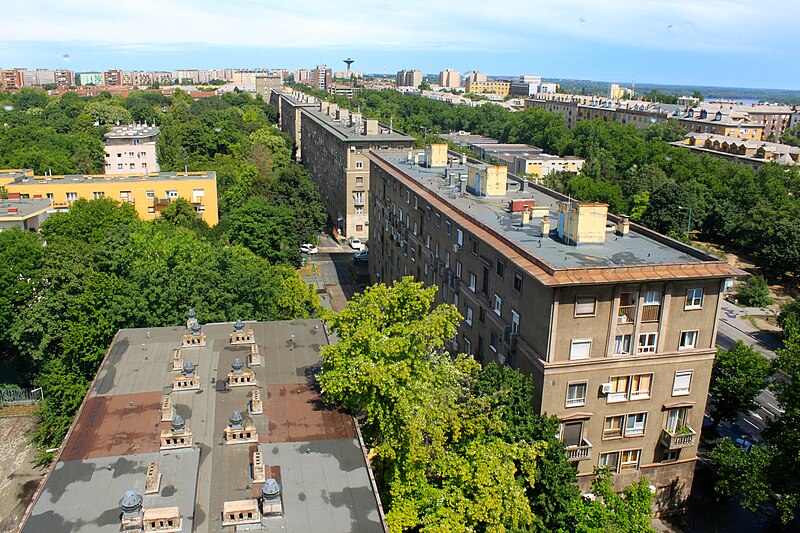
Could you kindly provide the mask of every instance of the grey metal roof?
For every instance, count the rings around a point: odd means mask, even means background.
[[[328,115],[314,108],[306,107],[301,110],[303,114],[311,118],[341,140],[349,142],[379,142],[383,141],[392,142],[405,142],[412,143],[415,138],[399,132],[395,130],[389,133],[390,127],[380,124],[379,129],[382,133],[366,135],[362,133],[363,123],[366,117],[363,118],[361,127],[352,127],[345,124],[344,121],[337,121],[333,119]]]
[[[7,218],[23,218],[34,215],[48,209],[51,203],[49,199],[35,198],[27,199],[0,199],[0,219]],[[9,209],[17,208],[17,212],[9,212]]]
[[[247,329],[253,329],[262,362],[253,368],[264,405],[264,415],[249,415],[246,407],[252,387],[224,387],[234,358],[246,358],[250,346],[234,346],[228,341],[234,323],[205,324],[206,347],[183,348],[184,361],[196,362],[201,391],[172,391],[172,351],[180,346],[185,327],[171,327],[119,330],[89,392],[85,406],[33,508],[23,532],[119,532],[120,499],[129,489],[144,496],[144,508],[179,506],[184,521],[183,532],[220,532],[223,502],[255,498],[259,495],[250,478],[250,445],[225,445],[223,435],[235,410],[256,427],[259,437],[258,447],[268,467],[278,468],[283,493],[284,517],[271,518],[267,530],[310,532],[384,532],[376,495],[373,490],[363,449],[356,438],[352,418],[325,407],[306,376],[320,361],[320,348],[329,343],[323,324],[317,320],[246,323]],[[193,448],[159,452],[152,438],[171,423],[161,422],[160,397],[169,393],[176,413],[185,420],[185,431],[193,434]],[[163,476],[160,493],[144,495],[145,473],[150,461],[156,461]],[[112,454],[120,445],[148,450],[138,454]],[[89,409],[89,402],[100,402],[105,408]],[[146,431],[132,427],[133,416]]]
[[[467,167],[458,163],[445,168],[429,168],[411,164],[405,152],[376,151],[375,154],[438,195],[456,209],[474,218],[504,237],[516,243],[532,255],[557,269],[687,263],[698,263],[718,260],[698,250],[691,249],[691,254],[677,246],[670,246],[632,228],[630,234],[624,237],[615,236],[609,221],[605,242],[601,244],[590,244],[568,245],[559,240],[554,233],[557,227],[557,203],[563,197],[542,187],[529,186],[527,192],[520,192],[515,184],[504,196],[488,196],[480,197],[466,191],[458,192],[458,178],[455,187],[449,187],[445,172],[454,172],[460,175],[467,174]],[[540,219],[532,219],[531,224],[521,228],[521,215],[508,213],[508,201],[531,199],[538,205],[550,206],[551,235],[542,236],[540,230]],[[515,177],[510,177],[508,182],[517,184]]]

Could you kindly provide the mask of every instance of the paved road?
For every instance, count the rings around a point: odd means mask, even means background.
[[[750,314],[770,314],[771,310],[752,308],[740,308],[724,300],[722,307],[722,316],[720,321],[717,342],[719,346],[727,349],[740,340],[753,347],[760,352],[769,360],[775,359],[775,350],[781,348],[782,344],[778,338],[758,331],[751,323],[739,317]],[[719,431],[723,436],[734,437],[745,436],[753,442],[761,442],[761,433],[765,428],[767,421],[778,416],[783,412],[771,391],[765,390],[755,399],[758,407],[754,410],[741,416],[735,424],[724,422],[720,424]]]

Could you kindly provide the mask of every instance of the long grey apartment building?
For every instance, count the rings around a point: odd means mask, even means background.
[[[434,145],[425,150],[371,152],[370,274],[373,282],[388,282],[408,275],[438,288],[438,302],[454,304],[463,318],[452,348],[472,355],[482,363],[508,364],[535,379],[535,408],[561,419],[560,437],[566,445],[568,460],[575,463],[581,488],[588,492],[595,466],[611,468],[618,489],[645,475],[656,488],[661,510],[684,501],[691,487],[714,354],[721,298],[728,279],[742,274],[725,262],[607,212],[606,204],[578,202],[508,174],[505,166],[487,165],[447,151],[445,145]]]
[[[289,93],[273,90],[271,101],[279,108],[281,128],[295,139],[297,159],[308,169],[320,190],[322,200],[331,219],[334,228],[342,237],[366,239],[369,233],[369,212],[368,193],[370,185],[370,167],[366,154],[372,150],[410,149],[414,141],[413,137],[398,132],[374,119],[365,118],[359,113],[342,108],[336,104],[317,100],[302,93]]]

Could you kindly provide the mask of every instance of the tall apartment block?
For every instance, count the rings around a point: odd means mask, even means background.
[[[15,194],[24,199],[48,199],[52,210],[68,210],[72,203],[80,198],[87,199],[111,198],[119,202],[133,204],[140,218],[147,220],[157,218],[162,210],[178,198],[184,198],[192,204],[199,218],[206,221],[210,226],[217,225],[218,219],[216,172],[165,172],[152,174],[142,173],[113,176],[105,175],[56,175],[34,176],[32,170],[0,171],[0,184],[10,195]]]
[[[118,175],[136,173],[158,173],[160,169],[156,157],[156,140],[160,132],[158,126],[149,126],[145,124],[114,127],[111,131],[105,134],[105,174]]]
[[[327,90],[333,80],[332,70],[323,65],[318,65],[316,68],[310,71],[310,87],[321,90]]]
[[[396,83],[398,87],[417,87],[423,82],[423,76],[421,70],[402,70],[397,72],[396,79]]]
[[[339,107],[335,104],[318,100],[301,93],[289,93],[273,90],[271,101],[278,109],[282,130],[290,134],[295,141],[297,157],[308,170],[320,189],[321,197],[336,231],[344,237],[366,239],[369,233],[369,217],[368,194],[370,183],[370,167],[366,155],[372,149],[409,149],[414,141],[413,137],[397,132],[373,119],[365,119],[360,114]]]
[[[438,82],[439,86],[446,88],[456,88],[461,87],[462,83],[460,73],[453,70],[451,67],[445,70],[440,72]]]
[[[595,466],[611,469],[617,490],[645,475],[656,488],[658,504],[664,509],[683,500],[690,490],[713,361],[721,298],[727,279],[742,274],[725,263],[693,248],[608,213],[606,204],[578,202],[508,174],[505,166],[487,165],[447,151],[446,145],[434,145],[423,151],[373,151],[367,155],[371,166],[370,273],[373,282],[389,282],[408,275],[438,288],[438,302],[454,304],[463,317],[453,348],[473,355],[479,362],[509,365],[532,377],[535,383],[534,405],[540,412],[559,417],[568,460],[575,464],[581,489],[588,492]]]

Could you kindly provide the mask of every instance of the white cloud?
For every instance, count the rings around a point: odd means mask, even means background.
[[[350,0],[341,6],[325,0],[241,0],[234,2],[219,0],[30,0],[3,7],[4,32],[2,42],[74,42],[103,43],[117,48],[150,47],[156,49],[178,44],[246,46],[267,48],[340,47],[431,50],[528,51],[535,55],[542,45],[557,45],[560,41],[599,42],[656,50],[709,51],[752,51],[771,43],[776,51],[789,50],[789,42],[774,42],[781,35],[792,35],[800,10],[800,3],[790,0],[771,0],[759,3],[741,0],[606,0],[507,0],[501,3],[472,0],[438,2],[422,1]]]

